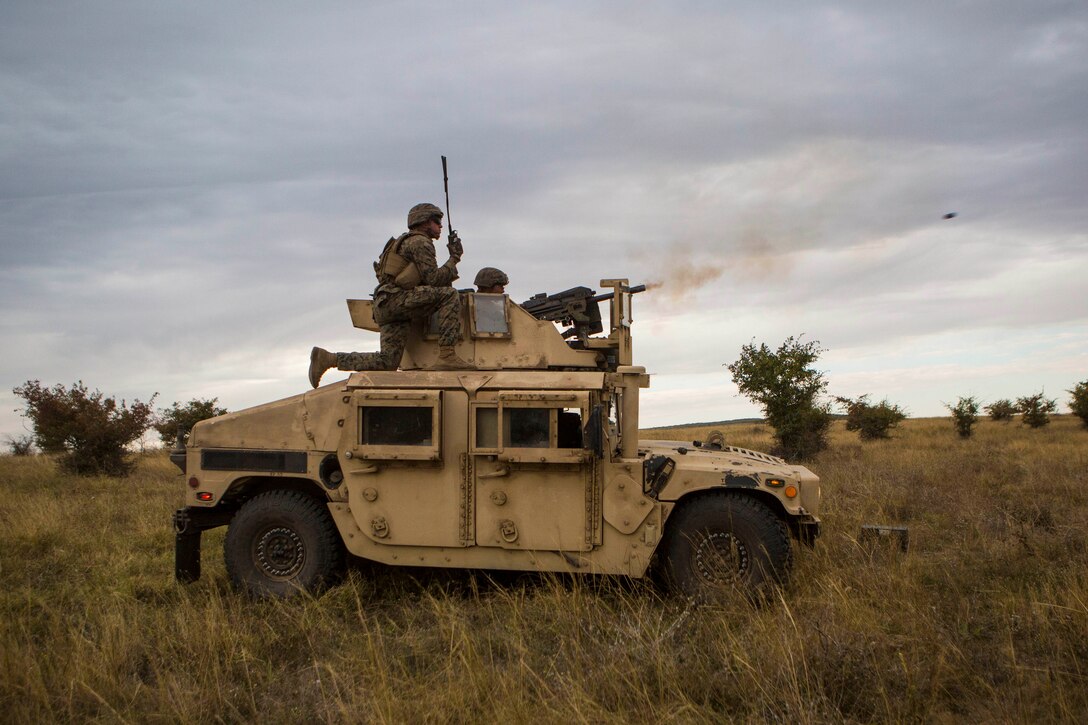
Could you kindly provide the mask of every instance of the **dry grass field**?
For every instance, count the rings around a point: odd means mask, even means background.
[[[984,421],[973,440],[957,439],[949,419],[908,420],[891,440],[863,444],[836,422],[831,447],[811,466],[823,479],[825,533],[815,549],[799,556],[791,584],[768,606],[757,608],[741,599],[695,608],[639,582],[409,571],[358,565],[345,584],[316,599],[252,603],[228,589],[221,555],[222,529],[205,535],[204,577],[191,587],[174,584],[170,514],[180,501],[180,478],[163,453],[147,454],[131,479],[76,479],[59,474],[46,457],[0,459],[0,720],[15,723],[66,721],[131,722],[529,722],[1083,722],[1088,720],[1088,432],[1068,415],[1042,430]],[[910,552],[857,544],[862,523],[909,525]],[[725,427],[727,443],[766,450],[771,445],[767,428],[749,423]],[[700,438],[706,429],[649,432],[659,438]]]

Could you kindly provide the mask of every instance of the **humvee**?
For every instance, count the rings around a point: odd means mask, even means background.
[[[348,554],[389,565],[606,574],[639,578],[654,573],[683,594],[702,597],[725,587],[753,592],[788,577],[794,542],[813,543],[819,533],[820,479],[810,471],[770,455],[727,445],[719,434],[705,441],[639,441],[639,394],[651,377],[632,361],[632,288],[625,279],[600,280],[606,294],[582,287],[516,304],[507,295],[463,292],[463,336],[457,355],[476,364],[475,370],[441,371],[432,369],[438,357],[437,328],[422,322],[412,331],[398,371],[358,372],[303,394],[203,421],[192,429],[187,445],[170,454],[185,479],[185,506],[174,513],[176,577],[183,582],[199,579],[201,532],[226,525],[225,563],[233,584],[257,596],[285,596],[302,590],[317,591],[339,580]],[[354,326],[377,332],[370,300],[347,300]],[[609,301],[607,335],[598,303]]]

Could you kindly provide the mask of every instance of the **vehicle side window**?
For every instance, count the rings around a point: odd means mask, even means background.
[[[504,425],[503,446],[509,448],[550,448],[550,410],[546,408],[505,408],[504,413]]]
[[[433,445],[432,437],[434,408],[428,407],[401,407],[368,406],[359,408],[362,418],[360,428],[362,445],[429,446]]]
[[[493,449],[497,448],[498,435],[497,431],[498,411],[495,407],[481,407],[476,409],[476,424],[475,445],[476,449]]]
[[[509,337],[510,331],[506,307],[506,294],[493,294],[477,293],[473,295],[472,316],[472,331],[474,337]]]
[[[355,409],[344,433],[344,455],[362,460],[441,460],[442,391],[380,389],[376,390],[354,390],[351,395],[351,403]]]
[[[597,398],[589,391],[546,390],[519,390],[482,393],[480,401],[472,403],[472,429],[470,438],[474,452],[495,456],[498,460],[519,463],[576,463],[586,459],[586,442],[583,433],[586,417]]]
[[[502,448],[548,448],[579,449],[583,448],[582,427],[582,411],[578,408],[550,408],[542,407],[522,408],[506,406],[503,413]],[[476,409],[475,444],[476,449],[489,449],[498,448],[498,408],[480,407]]]

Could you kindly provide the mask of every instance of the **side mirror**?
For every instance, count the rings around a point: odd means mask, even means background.
[[[583,444],[585,449],[592,451],[597,459],[602,459],[604,456],[604,441],[602,427],[602,417],[603,405],[597,404],[593,408],[589,415],[586,423],[583,429]]]

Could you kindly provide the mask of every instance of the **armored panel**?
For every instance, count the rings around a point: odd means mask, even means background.
[[[348,299],[346,300],[352,322],[354,327],[370,331],[377,332],[381,329],[374,320],[373,313],[373,300]]]

